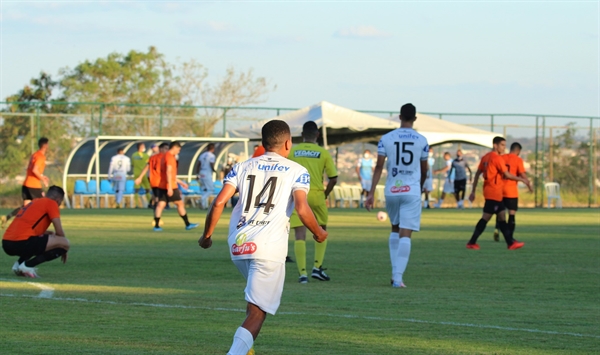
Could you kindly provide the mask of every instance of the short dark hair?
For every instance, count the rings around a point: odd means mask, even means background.
[[[57,197],[63,198],[65,194],[64,190],[61,187],[54,185],[50,187],[49,188],[46,194],[46,197],[50,198]]]
[[[45,137],[41,137],[38,141],[38,146],[40,149],[43,145],[48,144],[49,140],[49,139]]]
[[[265,124],[262,128],[261,132],[262,136],[262,144],[265,150],[274,150],[278,148],[289,138],[291,134],[289,125],[285,122],[281,120],[271,120]]]
[[[169,146],[169,144],[165,142],[164,142],[159,145],[159,149],[161,149],[168,148]]]
[[[117,150],[118,153],[124,152],[124,148],[123,147],[119,147]]]
[[[174,147],[181,147],[181,146],[180,142],[176,141],[172,141],[169,145],[169,149],[170,149]]]
[[[209,143],[207,146],[207,150],[210,151],[210,150],[215,148],[215,144],[213,143]]]
[[[512,143],[510,147],[510,151],[513,151],[519,149],[517,150],[522,150],[522,147],[520,143],[516,142],[515,142],[513,143]]]
[[[139,142],[138,144],[137,142],[137,146],[138,150],[143,144],[145,147],[145,143],[143,142]]]
[[[497,144],[501,143],[501,142],[506,140],[505,138],[500,136],[497,136],[493,138],[493,144]]]
[[[451,156],[451,153],[447,151],[446,152],[445,151],[443,155],[446,156],[446,155]]]
[[[409,103],[407,103],[401,107],[400,114],[401,119],[408,121],[413,121],[416,117],[416,108],[413,104]]]
[[[313,121],[308,121],[304,123],[302,132],[302,136],[309,139],[313,139],[317,137],[318,135],[319,130],[317,124]]]

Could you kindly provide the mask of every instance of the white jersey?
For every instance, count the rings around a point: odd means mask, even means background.
[[[210,163],[214,164],[216,160],[215,156],[212,152],[206,151],[199,156],[198,160],[201,165],[200,168],[200,174],[204,174],[212,177],[213,170]]]
[[[421,176],[421,161],[427,161],[429,147],[426,138],[413,129],[407,128],[399,128],[388,133],[382,137],[378,145],[378,155],[387,157],[387,179],[385,189],[385,196],[408,195],[415,195],[420,196],[421,192],[420,184]]]
[[[117,176],[121,177],[126,176],[131,169],[131,162],[130,158],[125,155],[117,154],[111,158],[108,175],[110,179],[110,177]]]
[[[230,184],[239,191],[239,201],[234,208],[230,221],[228,242],[232,260],[247,259],[260,259],[284,263],[287,255],[289,232],[289,220],[294,208],[293,192],[299,190],[310,191],[310,176],[306,168],[275,153],[267,152],[266,154],[235,165],[224,180],[224,184]]]

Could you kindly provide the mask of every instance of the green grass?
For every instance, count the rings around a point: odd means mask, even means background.
[[[377,222],[373,213],[335,209],[330,215],[330,238],[325,264],[333,281],[298,284],[295,264],[288,264],[285,288],[279,315],[269,316],[255,345],[256,354],[595,354],[600,348],[600,243],[598,210],[521,210],[517,217],[517,237],[527,245],[519,251],[507,251],[504,244],[491,241],[491,226],[480,239],[481,251],[473,251],[463,248],[480,214],[479,210],[436,210],[423,212],[422,231],[414,235],[410,262],[405,277],[406,289],[392,289],[389,285],[390,271],[388,245],[389,225]],[[38,282],[56,289],[52,299],[36,298],[41,289],[10,273],[14,259],[5,255],[0,258],[0,352],[13,354],[226,354],[235,331],[244,318],[243,279],[229,259],[225,236],[229,213],[221,221],[212,250],[202,250],[196,244],[200,231],[187,232],[173,210],[165,214],[164,233],[152,233],[150,211],[134,210],[63,210],[63,222],[72,246],[66,266],[56,261],[40,265]],[[192,221],[204,220],[204,214],[194,210],[189,212]],[[308,242],[308,254],[311,261],[314,242]],[[292,241],[289,254],[293,256]]]

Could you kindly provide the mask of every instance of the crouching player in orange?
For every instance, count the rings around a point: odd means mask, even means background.
[[[59,207],[64,198],[64,190],[57,186],[51,186],[47,192],[45,197],[34,200],[19,211],[14,220],[3,235],[2,246],[6,254],[19,257],[12,269],[16,275],[37,278],[36,265],[61,257],[64,264],[67,260],[67,253],[70,247],[69,241],[67,240],[61,223]],[[54,227],[54,231],[47,230],[51,223]]]

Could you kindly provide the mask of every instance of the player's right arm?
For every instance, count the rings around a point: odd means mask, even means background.
[[[33,165],[32,172],[35,176],[37,178],[44,183],[45,186],[48,187],[49,181],[48,177],[44,176],[39,167],[38,161],[36,160]]]
[[[530,181],[525,177],[525,178],[518,176],[516,176],[511,173],[507,170],[503,173],[504,178],[510,180],[523,182],[528,188],[530,192],[533,191]]]
[[[368,194],[365,204],[365,208],[369,211],[371,210],[374,204],[374,194],[378,183],[380,179],[382,174],[383,168],[386,158],[386,156],[378,155],[374,173],[373,172],[373,177],[371,189]]]
[[[301,221],[313,234],[314,240],[320,243],[326,240],[328,234],[318,223],[307,201],[307,195],[306,191],[301,189],[296,189],[293,193],[295,208]]]
[[[359,182],[363,181],[362,180],[362,178],[360,173],[361,163],[361,162],[360,159],[357,165],[355,170],[358,176]]]
[[[420,179],[420,190],[423,191],[425,180],[426,182],[428,169],[428,164],[427,160],[421,160],[420,165],[421,176]]]
[[[222,214],[224,208],[226,204],[232,197],[236,193],[236,189],[233,185],[229,184],[224,184],[223,188],[214,201],[209,210],[206,218],[204,232],[198,242],[200,247],[206,249],[211,247],[212,243],[212,235],[214,231],[218,221]]]

